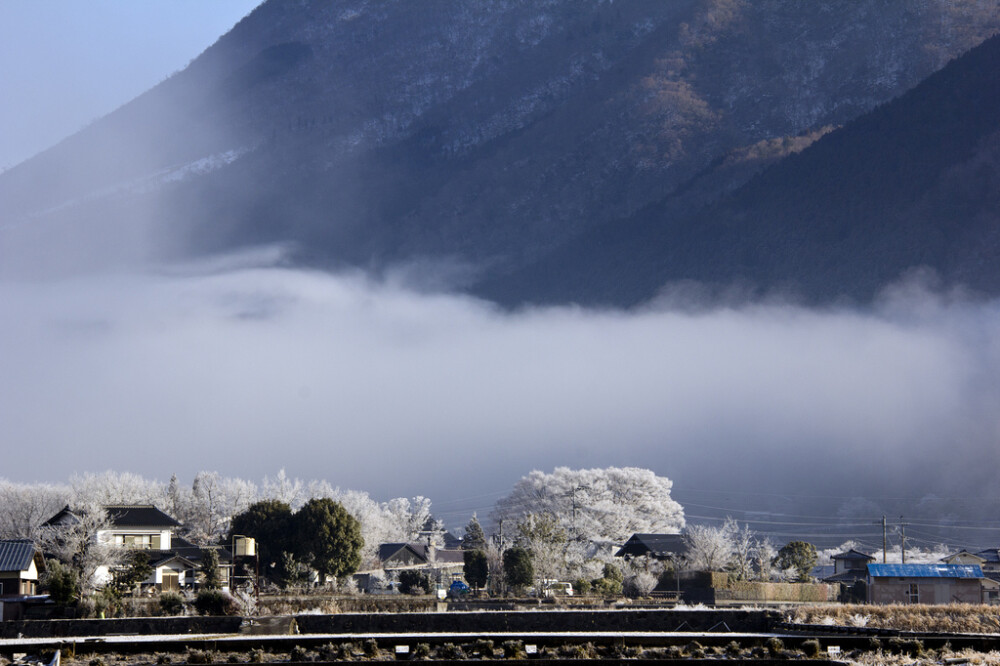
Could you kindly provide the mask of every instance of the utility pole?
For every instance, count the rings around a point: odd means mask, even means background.
[[[887,543],[887,532],[886,517],[883,513],[882,520],[882,525],[883,547],[883,558],[882,563],[885,564],[886,563]]]

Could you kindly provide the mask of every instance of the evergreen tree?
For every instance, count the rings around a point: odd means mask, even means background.
[[[524,588],[532,583],[534,572],[530,554],[525,548],[515,547],[503,552],[503,566],[505,581],[519,594]]]
[[[140,583],[148,578],[153,571],[148,554],[141,550],[130,550],[124,559],[123,563],[112,571],[112,579],[110,586],[118,596],[131,594]]]
[[[293,517],[296,553],[300,560],[307,562],[323,576],[341,577],[355,572],[360,565],[363,544],[360,523],[338,503],[328,498],[311,499]]]
[[[485,551],[476,549],[478,550],[465,550],[463,554],[464,558],[464,575],[467,582],[477,590],[486,585],[488,578],[488,561]]]
[[[478,550],[481,551],[485,549],[486,545],[486,539],[485,534],[475,514],[472,517],[466,528],[465,535],[462,542],[462,549],[472,551]]]
[[[282,554],[294,541],[292,518],[292,511],[289,505],[282,501],[270,499],[257,502],[232,518],[227,542],[232,543],[233,537],[237,535],[251,537],[256,540],[256,550],[262,570],[271,571],[271,565],[280,566],[282,562]]]
[[[222,586],[222,581],[219,572],[219,559],[217,551],[213,548],[206,548],[201,550],[202,556],[200,570],[202,574],[202,586],[206,589],[220,589]]]
[[[815,546],[810,543],[802,541],[791,541],[779,550],[775,563],[779,568],[784,569],[793,568],[798,572],[798,582],[808,582],[811,578],[811,572],[818,558]]]

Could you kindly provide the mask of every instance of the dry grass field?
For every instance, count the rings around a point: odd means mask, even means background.
[[[799,623],[887,628],[919,632],[975,633],[992,634],[1000,633],[1000,607],[968,604],[933,605],[852,605],[830,604],[804,606],[791,610],[791,620]]]

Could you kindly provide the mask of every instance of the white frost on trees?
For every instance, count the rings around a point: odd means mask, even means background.
[[[690,525],[683,535],[688,549],[685,558],[686,568],[707,571],[723,571],[727,569],[734,557],[736,550],[736,538],[739,531],[738,524],[731,518],[727,518],[723,525],[717,527],[702,525]]]
[[[566,467],[558,467],[550,475],[536,470],[521,479],[508,496],[498,501],[493,514],[495,521],[503,520],[513,527],[530,514],[549,514],[557,519],[571,541],[586,541],[609,544],[622,544],[634,533],[676,533],[685,526],[682,506],[670,497],[672,483],[668,478],[656,476],[651,470],[638,468],[616,468],[572,470]]]

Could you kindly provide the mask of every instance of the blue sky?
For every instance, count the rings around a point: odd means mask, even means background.
[[[52,145],[133,98],[187,64],[259,4],[261,0],[0,0],[0,169],[9,168]]]

